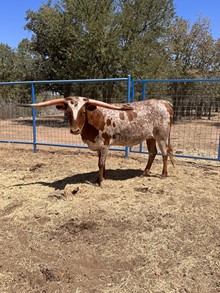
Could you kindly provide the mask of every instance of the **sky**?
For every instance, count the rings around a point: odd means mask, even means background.
[[[26,18],[26,11],[29,9],[36,11],[45,3],[47,3],[47,0],[20,0],[22,1],[14,0],[0,0],[0,43],[7,44],[13,49],[17,47],[20,41],[24,38],[30,39],[31,33],[27,30],[23,30],[26,23],[25,16]],[[176,12],[178,16],[181,16],[185,19],[189,20],[192,25],[198,18],[200,16],[210,19],[211,23],[211,29],[212,35],[215,40],[220,38],[220,19],[219,15],[220,7],[220,0],[174,0],[174,4],[176,8]]]

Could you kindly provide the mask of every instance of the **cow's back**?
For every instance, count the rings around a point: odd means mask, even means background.
[[[100,108],[100,110],[103,114],[105,125],[104,129],[98,133],[101,139],[103,137],[107,138],[106,144],[113,145],[131,146],[138,144],[147,139],[154,136],[155,129],[159,127],[166,127],[167,123],[170,119],[169,116],[170,116],[164,101],[160,100],[150,99],[152,100],[146,100],[144,101],[131,103],[133,110],[125,111],[117,111]],[[161,124],[165,124],[164,126]]]

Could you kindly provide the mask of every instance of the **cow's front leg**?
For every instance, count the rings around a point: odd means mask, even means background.
[[[97,181],[97,182],[100,187],[102,182],[105,178],[105,165],[107,154],[108,149],[106,148],[101,148],[98,152],[98,159],[99,157],[98,163],[98,167],[99,169]]]

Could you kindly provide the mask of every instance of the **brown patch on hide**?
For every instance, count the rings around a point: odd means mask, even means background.
[[[89,122],[87,120],[82,130],[81,136],[83,141],[89,141],[95,143],[95,138],[98,136],[99,132],[95,127],[87,123]]]
[[[137,113],[135,112],[133,112],[133,117],[136,118],[137,118]]]
[[[95,110],[91,111],[86,111],[87,115],[88,124],[92,125],[93,126],[98,130],[99,130],[103,131],[105,126],[104,116],[102,112],[98,109],[96,108]]]
[[[129,121],[133,121],[137,116],[137,113],[132,111],[127,111],[126,113]]]
[[[90,108],[86,110],[86,120],[81,134],[83,141],[87,141],[87,140],[92,142],[95,143],[95,139],[99,134],[99,130],[103,131],[103,130],[105,126],[104,116],[102,112],[95,107],[93,108],[90,107]]]
[[[111,135],[110,135],[105,132],[102,134],[102,136],[104,140],[104,145],[109,145],[111,137]]]
[[[113,123],[113,127],[116,127],[116,125],[114,121]]]
[[[119,118],[122,120],[124,120],[125,119],[124,112],[120,112],[119,114]]]
[[[108,118],[106,122],[107,126],[110,126],[111,124],[111,120]]]

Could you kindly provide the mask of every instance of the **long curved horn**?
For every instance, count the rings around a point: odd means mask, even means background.
[[[114,104],[109,104],[104,102],[91,99],[88,99],[87,103],[97,106],[98,106],[110,109],[119,110],[133,110],[133,107],[128,104],[121,104],[120,106],[112,105]]]
[[[64,104],[66,100],[64,99],[66,98],[59,98],[61,99],[56,99],[48,101],[38,103],[34,104],[20,104],[17,106],[26,107],[35,107],[33,108],[40,107],[53,106],[55,105]]]

